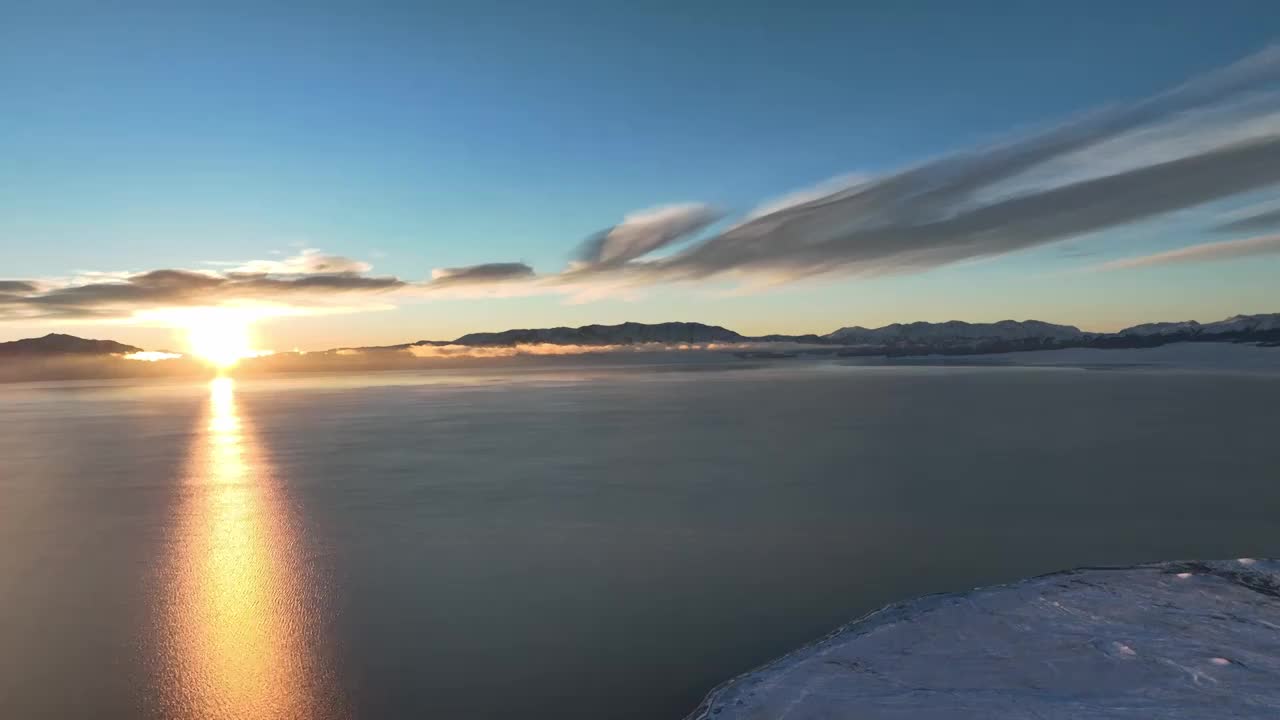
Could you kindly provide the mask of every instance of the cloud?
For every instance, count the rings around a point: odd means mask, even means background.
[[[245,263],[223,263],[225,270],[160,269],[143,272],[82,272],[71,278],[41,283],[17,280],[0,283],[0,320],[117,320],[164,321],[170,309],[249,304],[259,306],[265,315],[327,314],[387,309],[385,301],[372,305],[367,296],[401,297],[504,295],[548,291],[531,287],[537,279],[533,269],[524,263],[494,263],[434,270],[430,281],[408,281],[397,277],[366,274],[367,263],[308,249],[296,256],[282,260],[256,260]],[[362,298],[352,304],[350,297]]]
[[[1226,221],[1216,226],[1216,230],[1224,232],[1257,232],[1270,230],[1280,226],[1280,206],[1273,202],[1263,205],[1249,207],[1232,214]]]
[[[1099,251],[1095,249],[1087,249],[1071,245],[1058,247],[1058,253],[1061,258],[1077,259],[1098,255]]]
[[[1116,260],[1098,265],[1096,269],[1106,271],[1172,264],[1194,263],[1270,254],[1280,254],[1280,235],[1271,235],[1244,239],[1200,244],[1169,251],[1143,256]]]
[[[699,279],[729,273],[757,282],[782,282],[829,273],[866,274],[917,272],[965,260],[1002,254],[1141,221],[1280,182],[1280,49],[1270,48],[1240,62],[1147,99],[1094,112],[1048,130],[1000,144],[959,153],[853,184],[824,195],[802,192],[668,258],[638,261],[648,243],[607,252],[612,231],[598,238],[594,257],[620,278],[632,284]],[[572,270],[561,281],[574,282]]]
[[[743,220],[749,220],[806,204],[849,189],[868,182],[869,176],[858,174],[843,174],[821,182],[811,187],[799,189],[760,204],[746,214]]]
[[[233,272],[285,275],[322,274],[328,275],[339,274],[364,273],[370,271],[372,267],[369,263],[355,260],[341,256],[325,254],[320,249],[309,248],[301,250],[300,254],[281,260],[254,260],[232,268]]]
[[[77,281],[41,288],[27,282],[22,292],[0,295],[0,319],[66,318],[71,319],[125,318],[135,313],[159,308],[216,305],[231,302],[279,302],[293,304],[328,304],[333,297],[351,294],[384,292],[405,286],[406,282],[391,276],[375,277],[348,272],[275,275],[259,272],[230,271],[223,273],[174,269],[161,269],[102,280]]]
[[[708,205],[700,203],[687,203],[650,208],[634,212],[625,216],[622,222],[589,238],[579,250],[579,261],[586,266],[609,266],[621,264],[641,257],[700,231],[720,218],[721,213]]]
[[[874,189],[766,217],[740,226],[653,268],[665,276],[705,277],[729,270],[752,270],[800,277],[841,270],[880,272],[918,271],[962,260],[1005,253],[1145,219],[1280,181],[1280,139],[1280,135],[1195,156],[968,208],[939,212],[913,197],[876,198]]]
[[[707,203],[691,202],[639,210],[582,244],[577,261],[560,274],[538,276],[524,263],[500,262],[436,270],[428,282],[411,282],[389,276],[372,276],[370,264],[308,248],[287,259],[218,264],[222,271],[167,269],[138,273],[88,274],[53,284],[0,280],[0,319],[43,317],[121,317],[146,308],[257,301],[324,305],[335,295],[378,293],[435,298],[563,293],[577,299],[633,294],[650,284],[720,278],[751,288],[815,277],[918,272],[966,260],[994,256],[1103,231],[1280,184],[1280,47],[1272,47],[1234,64],[1145,99],[1092,112],[1040,132],[952,154],[875,176],[846,176],[766,202],[723,231],[698,238],[723,215]],[[1111,263],[1105,269],[1272,252],[1269,238],[1252,238]],[[1280,221],[1280,209],[1272,208],[1230,219],[1221,229],[1259,228]],[[688,241],[675,252],[655,258],[654,253]]]
[[[535,274],[533,269],[525,263],[513,262],[491,263],[451,268],[441,268],[431,271],[432,279],[427,287],[451,286],[473,284],[486,284],[511,280],[532,278]]]

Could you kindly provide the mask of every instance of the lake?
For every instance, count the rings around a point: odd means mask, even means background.
[[[665,364],[656,358],[646,365],[560,366],[180,383],[81,382],[0,385],[0,716],[18,718],[281,718],[285,717],[682,718],[714,686],[888,602],[1083,565],[1117,565],[1165,559],[1280,556],[1280,374],[1148,369],[884,366],[795,361],[759,365],[711,360]]]

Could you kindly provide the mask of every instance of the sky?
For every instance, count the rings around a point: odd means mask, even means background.
[[[1103,331],[1155,320],[1215,320],[1239,313],[1280,312],[1280,49],[1280,19],[1273,2],[752,2],[76,3],[0,2],[0,341],[56,331],[164,347],[192,308],[227,307],[260,314],[260,335],[274,349],[387,344],[519,327],[683,320],[720,324],[744,333],[803,333],[912,321],[1038,319]]]

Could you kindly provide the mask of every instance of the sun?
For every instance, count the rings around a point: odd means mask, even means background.
[[[225,307],[187,309],[170,317],[173,324],[184,330],[187,349],[189,354],[221,370],[229,369],[244,359],[271,354],[270,352],[255,349],[252,325],[263,316],[247,308]]]
[[[250,320],[232,316],[202,318],[186,327],[188,348],[192,354],[221,369],[235,366],[242,358],[254,356],[249,328]]]
[[[221,375],[244,359],[272,355],[272,351],[255,348],[256,336],[253,328],[258,321],[287,314],[277,307],[257,304],[229,304],[217,306],[156,309],[134,314],[133,321],[164,326],[178,332],[185,346],[184,352],[176,357],[187,356],[205,363],[217,369]],[[165,353],[152,353],[151,355],[165,355],[166,359],[176,355]],[[139,357],[135,359],[152,359],[149,357]]]

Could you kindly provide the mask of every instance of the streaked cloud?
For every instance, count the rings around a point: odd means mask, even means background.
[[[1072,245],[1065,245],[1058,248],[1059,257],[1071,259],[1079,259],[1096,255],[1100,252],[1095,249],[1087,249]]]
[[[534,271],[528,264],[517,262],[507,262],[503,263],[490,263],[461,267],[436,269],[431,272],[432,278],[429,287],[439,287],[473,284],[485,284],[520,279],[527,279],[534,276]]]
[[[1280,182],[1280,97],[1275,88],[1280,79],[1280,50],[1272,48],[1234,65],[1145,100],[1107,109],[1028,137],[931,161],[749,220],[669,258],[632,266],[635,276],[649,281],[703,278],[727,272],[765,275],[789,280],[827,273],[887,273],[919,271],[964,260],[1001,254],[1132,223]],[[1076,163],[1084,152],[1109,144],[1108,155],[1125,157],[1104,172],[1082,172]]]
[[[559,293],[578,301],[631,295],[652,284],[719,279],[749,289],[821,276],[853,276],[919,272],[958,262],[999,255],[1113,229],[1280,184],[1280,48],[1272,47],[1234,64],[1148,98],[1099,110],[1036,133],[955,153],[884,174],[844,176],[764,203],[718,233],[699,236],[724,216],[711,205],[699,201],[637,210],[581,245],[577,260],[561,273],[538,275],[524,262],[498,262],[439,269],[425,282],[371,274],[369,263],[308,248],[284,259],[217,264],[220,271],[165,269],[136,273],[87,273],[55,284],[19,279],[0,281],[0,319],[41,317],[118,318],[146,308],[254,301],[325,305],[334,297],[381,293],[399,297],[502,296]],[[1105,269],[1271,253],[1275,240],[1265,237],[1210,244],[1102,265]],[[1245,229],[1280,222],[1280,207],[1229,218],[1220,229]]]
[[[721,213],[709,205],[700,202],[655,207],[628,214],[621,223],[589,238],[579,250],[578,259],[585,266],[615,266],[639,258],[692,235],[720,219]]]
[[[872,178],[861,174],[844,174],[823,181],[813,186],[800,189],[766,201],[758,205],[746,214],[743,219],[745,221],[793,208],[840,193],[868,182]]]
[[[1096,269],[1106,271],[1174,264],[1197,263],[1236,258],[1272,254],[1280,254],[1280,235],[1273,235],[1235,240],[1205,243],[1154,254],[1130,258],[1119,259],[1098,265]]]
[[[1256,233],[1280,228],[1280,202],[1271,202],[1265,204],[1251,206],[1234,212],[1227,216],[1215,229],[1223,232]]]

